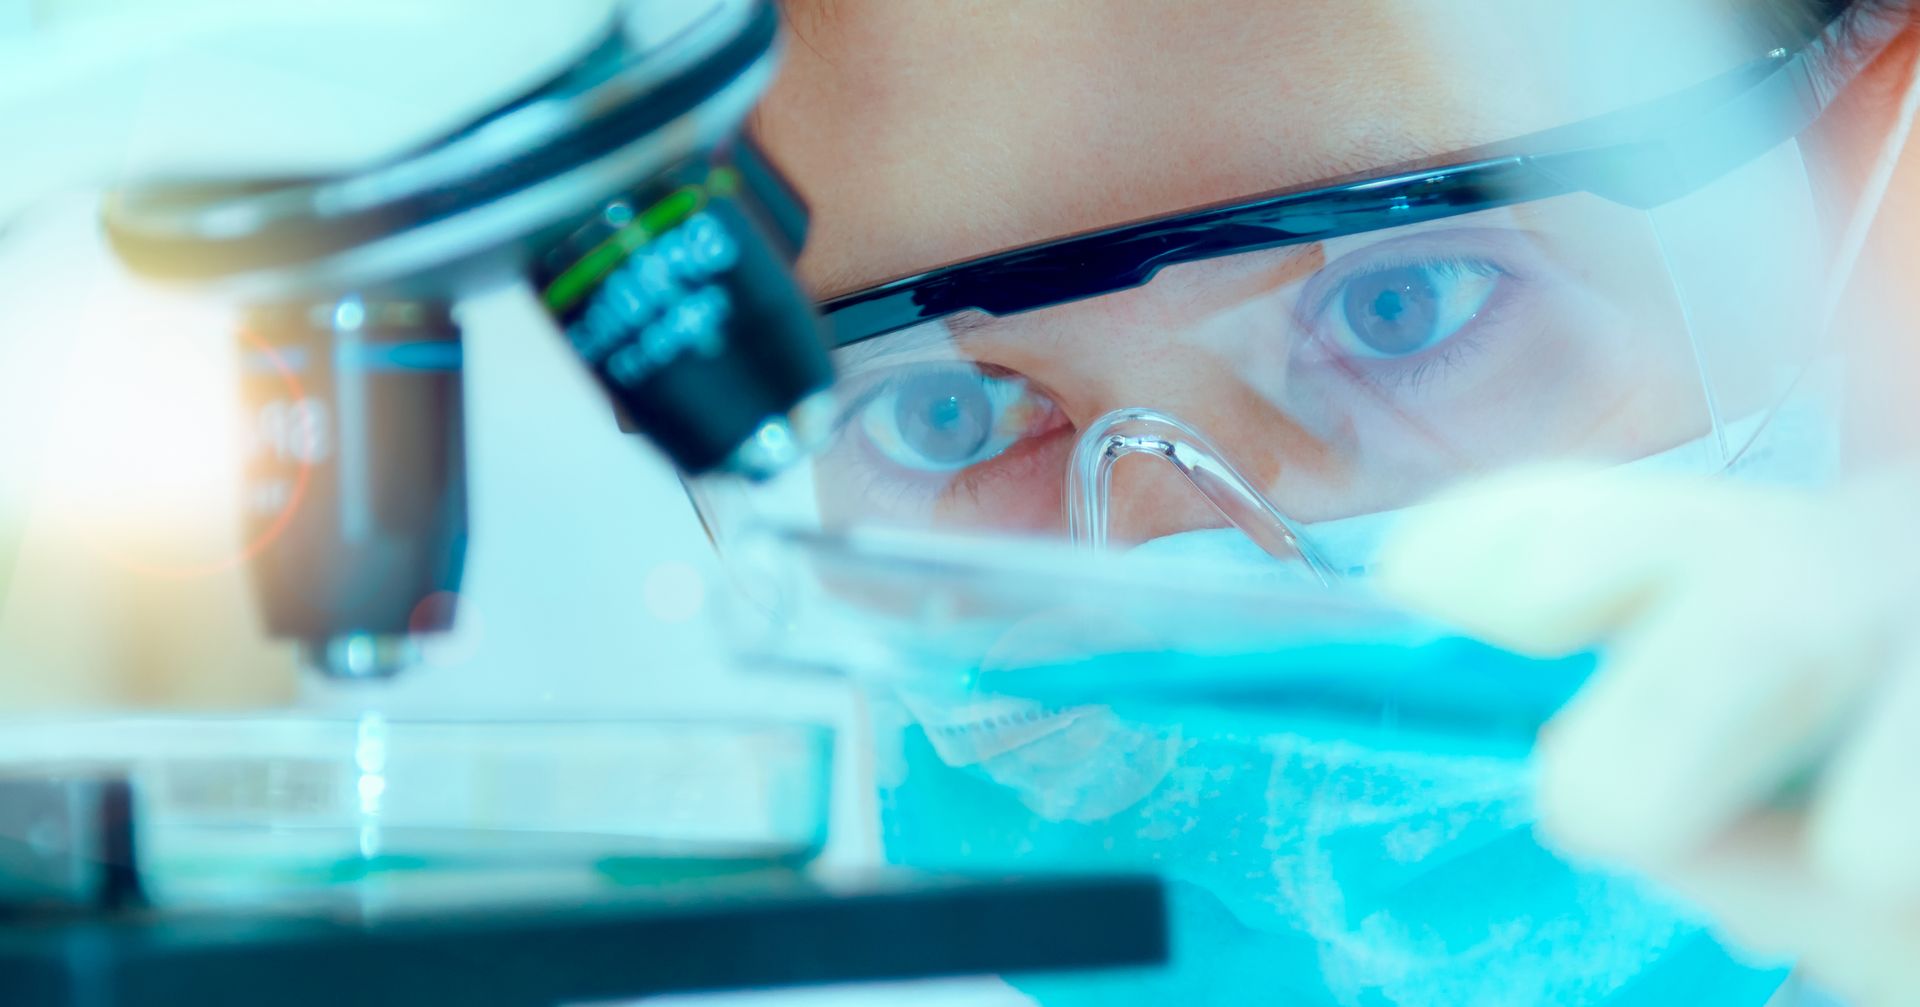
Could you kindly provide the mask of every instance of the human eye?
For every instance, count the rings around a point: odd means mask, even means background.
[[[1401,360],[1434,351],[1467,330],[1489,306],[1507,274],[1497,264],[1479,258],[1454,257],[1371,265],[1343,279],[1327,304],[1318,330],[1336,351],[1351,357],[1372,360]]]
[[[860,437],[887,463],[916,473],[953,473],[995,460],[1024,440],[1046,432],[1065,422],[1056,405],[1023,377],[961,362],[901,365],[876,378],[859,399],[849,419]]]
[[[1329,261],[1311,277],[1295,303],[1296,320],[1305,338],[1295,346],[1302,364],[1317,363],[1370,383],[1412,385],[1443,374],[1471,352],[1493,344],[1501,334],[1517,334],[1538,323],[1559,284],[1534,227],[1491,225],[1426,228],[1361,237],[1329,246]]]

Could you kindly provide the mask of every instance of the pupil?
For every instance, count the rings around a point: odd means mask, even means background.
[[[1373,311],[1382,319],[1389,322],[1396,321],[1405,309],[1400,291],[1384,291],[1376,300]]]
[[[1383,356],[1404,356],[1421,350],[1434,341],[1439,318],[1439,296],[1428,269],[1419,265],[1377,271],[1351,281],[1345,295],[1343,308],[1349,327],[1366,347]]]
[[[957,397],[949,397],[930,404],[928,411],[928,426],[939,428],[951,428],[962,415],[962,406]]]
[[[899,391],[895,419],[900,438],[906,446],[930,462],[952,464],[967,461],[981,449],[990,437],[993,425],[992,407],[979,375],[967,372],[919,375],[906,381]]]

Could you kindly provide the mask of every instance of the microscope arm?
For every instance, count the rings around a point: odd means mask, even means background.
[[[553,77],[595,43],[615,15],[619,0],[407,0],[331,0],[322,4],[267,0],[0,0],[0,151],[0,222],[61,188],[102,188],[132,179],[314,177],[358,170],[414,149]]]

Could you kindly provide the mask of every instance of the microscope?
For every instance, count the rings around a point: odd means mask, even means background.
[[[528,284],[558,332],[609,396],[624,427],[647,438],[687,477],[718,473],[763,479],[798,459],[825,422],[832,371],[810,302],[791,274],[808,224],[803,204],[741,128],[774,71],[781,22],[771,2],[725,2],[655,45],[636,42],[646,7],[630,5],[586,56],[545,84],[408,155],[341,177],[207,183],[187,179],[136,185],[111,194],[103,218],[111,247],[137,275],[229,300],[244,312],[238,340],[248,437],[244,503],[248,563],[267,631],[300,644],[310,666],[333,678],[374,679],[396,674],[417,658],[417,638],[451,628],[468,538],[459,303],[505,284]]]
[[[136,275],[239,306],[240,387],[250,427],[244,479],[245,553],[266,631],[300,644],[312,668],[334,679],[389,679],[415,661],[419,637],[451,628],[468,543],[461,304],[508,285],[531,291],[560,339],[610,399],[616,421],[660,450],[685,478],[766,479],[802,458],[830,424],[832,367],[813,304],[792,273],[808,227],[803,203],[742,129],[774,71],[782,24],[773,0],[723,0],[661,41],[648,37],[649,0],[624,0],[600,39],[560,74],[408,154],[343,174],[322,177],[145,181],[110,193],[103,216],[108,243]],[[608,853],[608,834],[573,834],[568,874],[519,877],[457,865],[457,880],[383,875],[393,857],[361,836],[358,854],[328,869],[365,872],[290,894],[253,891],[238,904],[175,904],[152,893],[139,846],[142,784],[130,771],[54,761],[10,766],[0,777],[0,1002],[109,1007],[188,1003],[549,1005],[668,993],[1152,964],[1166,957],[1166,908],[1159,880],[1144,876],[932,877],[896,871],[826,881],[796,869],[809,858],[749,867],[663,852],[655,862]],[[229,753],[198,738],[186,799],[205,789],[283,803],[345,792],[372,822],[387,783],[385,722],[373,714],[352,725],[350,788],[309,777],[319,769],[279,759],[257,779],[228,771]],[[667,746],[610,776],[671,773],[690,756]],[[539,853],[543,819],[497,833],[513,854]],[[489,734],[482,746],[491,765],[542,755]],[[462,787],[457,774],[421,781],[427,791]],[[645,806],[630,785],[603,800]],[[269,853],[297,856],[268,828]],[[632,737],[619,723],[597,727],[605,738]]]

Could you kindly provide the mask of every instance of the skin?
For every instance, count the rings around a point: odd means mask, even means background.
[[[1231,0],[1201,4],[1107,0],[1049,3],[1016,0],[908,5],[876,0],[815,1],[792,12],[800,40],[756,118],[757,131],[807,196],[815,216],[802,275],[825,297],[915,270],[1084,229],[1448,152],[1518,135],[1680,86],[1732,65],[1738,46],[1727,28],[1697,31],[1687,51],[1648,57],[1588,76],[1581,95],[1566,94],[1555,68],[1588,63],[1595,48],[1622,47],[1635,28],[1705,18],[1711,3],[1621,4],[1578,27],[1544,24],[1517,2],[1483,3],[1440,19],[1417,0]],[[1506,54],[1523,42],[1540,55],[1523,63]]]
[[[1659,4],[1634,0],[1568,15],[1520,0],[1490,0],[1440,11],[1418,0],[1178,3],[1117,0],[912,4],[849,0],[793,7],[797,43],[754,128],[812,205],[814,223],[801,273],[821,297],[1035,241],[1332,177],[1445,160],[1450,153],[1547,129],[1672,92],[1751,59],[1766,48],[1717,0]],[[1574,231],[1529,223],[1527,207],[1493,223],[1535,234],[1534,256],[1555,265],[1554,291],[1505,319],[1511,333],[1544,332],[1531,349],[1475,361],[1483,377],[1422,398],[1274,348],[1284,315],[1228,333],[1196,330],[1193,318],[1229,317],[1241,302],[1270,292],[1293,304],[1316,265],[1337,253],[1317,246],[1269,255],[1235,278],[1171,269],[1149,288],[983,325],[960,340],[963,356],[1029,379],[1048,406],[1004,455],[958,475],[923,478],[941,491],[912,493],[871,478],[875,460],[830,451],[820,466],[820,504],[825,517],[882,515],[900,523],[1059,533],[1059,485],[1077,432],[1115,407],[1152,405],[1197,425],[1295,519],[1316,521],[1401,506],[1472,469],[1573,450],[1624,461],[1697,437],[1705,427],[1666,280],[1634,274],[1659,257],[1649,233],[1616,226],[1629,212],[1608,205]],[[1116,475],[1113,539],[1128,543],[1221,523],[1215,511],[1168,473],[1132,463]],[[1325,389],[1333,410],[1280,401],[1249,374],[1281,374],[1267,384]],[[1548,416],[1515,395],[1552,404],[1552,418],[1503,453],[1516,408]],[[1601,330],[1636,333],[1642,344],[1624,353]],[[1608,255],[1594,255],[1592,234],[1608,233]]]
[[[1674,89],[1729,67],[1754,50],[1748,22],[1700,20],[1767,11],[1769,4],[1596,4],[1578,13],[1527,0],[1466,5],[1364,0],[1182,4],[1146,0],[932,3],[847,0],[793,11],[804,37],[757,125],[814,206],[816,228],[803,273],[822,296],[1026,242],[1506,138]],[[1552,651],[1599,643],[1637,644],[1546,737],[1543,803],[1561,845],[1657,877],[1708,906],[1731,933],[1769,951],[1804,953],[1812,974],[1871,1003],[1911,1003],[1912,975],[1887,969],[1913,960],[1912,804],[1882,798],[1911,789],[1912,674],[1885,675],[1885,658],[1860,661],[1856,678],[1835,663],[1851,641],[1910,634],[1910,586],[1863,592],[1888,610],[1861,604],[1823,621],[1807,616],[1913,565],[1877,544],[1902,540],[1854,502],[1797,502],[1782,521],[1775,500],[1718,484],[1627,495],[1602,507],[1588,487],[1556,485],[1540,499],[1500,492],[1458,501],[1402,546],[1393,589],[1408,601],[1521,645]],[[1911,261],[1920,175],[1911,152],[1902,163],[1835,330],[1860,333],[1871,359],[1852,403],[1865,418],[1866,451],[1911,460],[1912,282],[1892,264]],[[1903,37],[1847,92],[1801,145],[1831,233],[1851,215],[1915,69],[1914,45]],[[1749,712],[1800,714],[1759,723],[1804,730],[1808,694],[1850,709],[1893,711],[1849,745],[1811,818],[1753,811],[1800,762],[1795,744],[1754,731]],[[1112,723],[1086,718],[1087,738],[979,756],[996,778],[1022,779],[1014,758],[1056,771],[1108,741]],[[1112,371],[1080,374],[1086,389],[1113,391],[1144,372],[1184,380],[1152,346],[1107,355]],[[1133,529],[1141,536],[1205,525],[1206,515],[1149,493]],[[1696,739],[1703,764],[1743,767],[1738,785],[1677,773],[1669,759],[1675,738]],[[1783,591],[1781,569],[1846,570],[1832,590]],[[1841,548],[1842,566],[1806,527],[1854,530],[1866,543]],[[1845,799],[1883,817],[1868,828],[1831,828]],[[1867,499],[1891,503],[1891,530],[1912,513],[1910,484]],[[1056,388],[1074,425],[1098,404]],[[1584,621],[1571,629],[1549,609],[1571,595]],[[1812,552],[1796,562],[1752,544],[1777,540]],[[1610,578],[1609,570],[1639,562],[1664,578]],[[1652,582],[1694,606],[1646,605]],[[1123,299],[1102,324],[1141,320]],[[1238,404],[1215,397],[1216,418],[1229,426]],[[1894,842],[1897,848],[1861,851],[1836,840]],[[1761,679],[1803,688],[1756,688]]]

